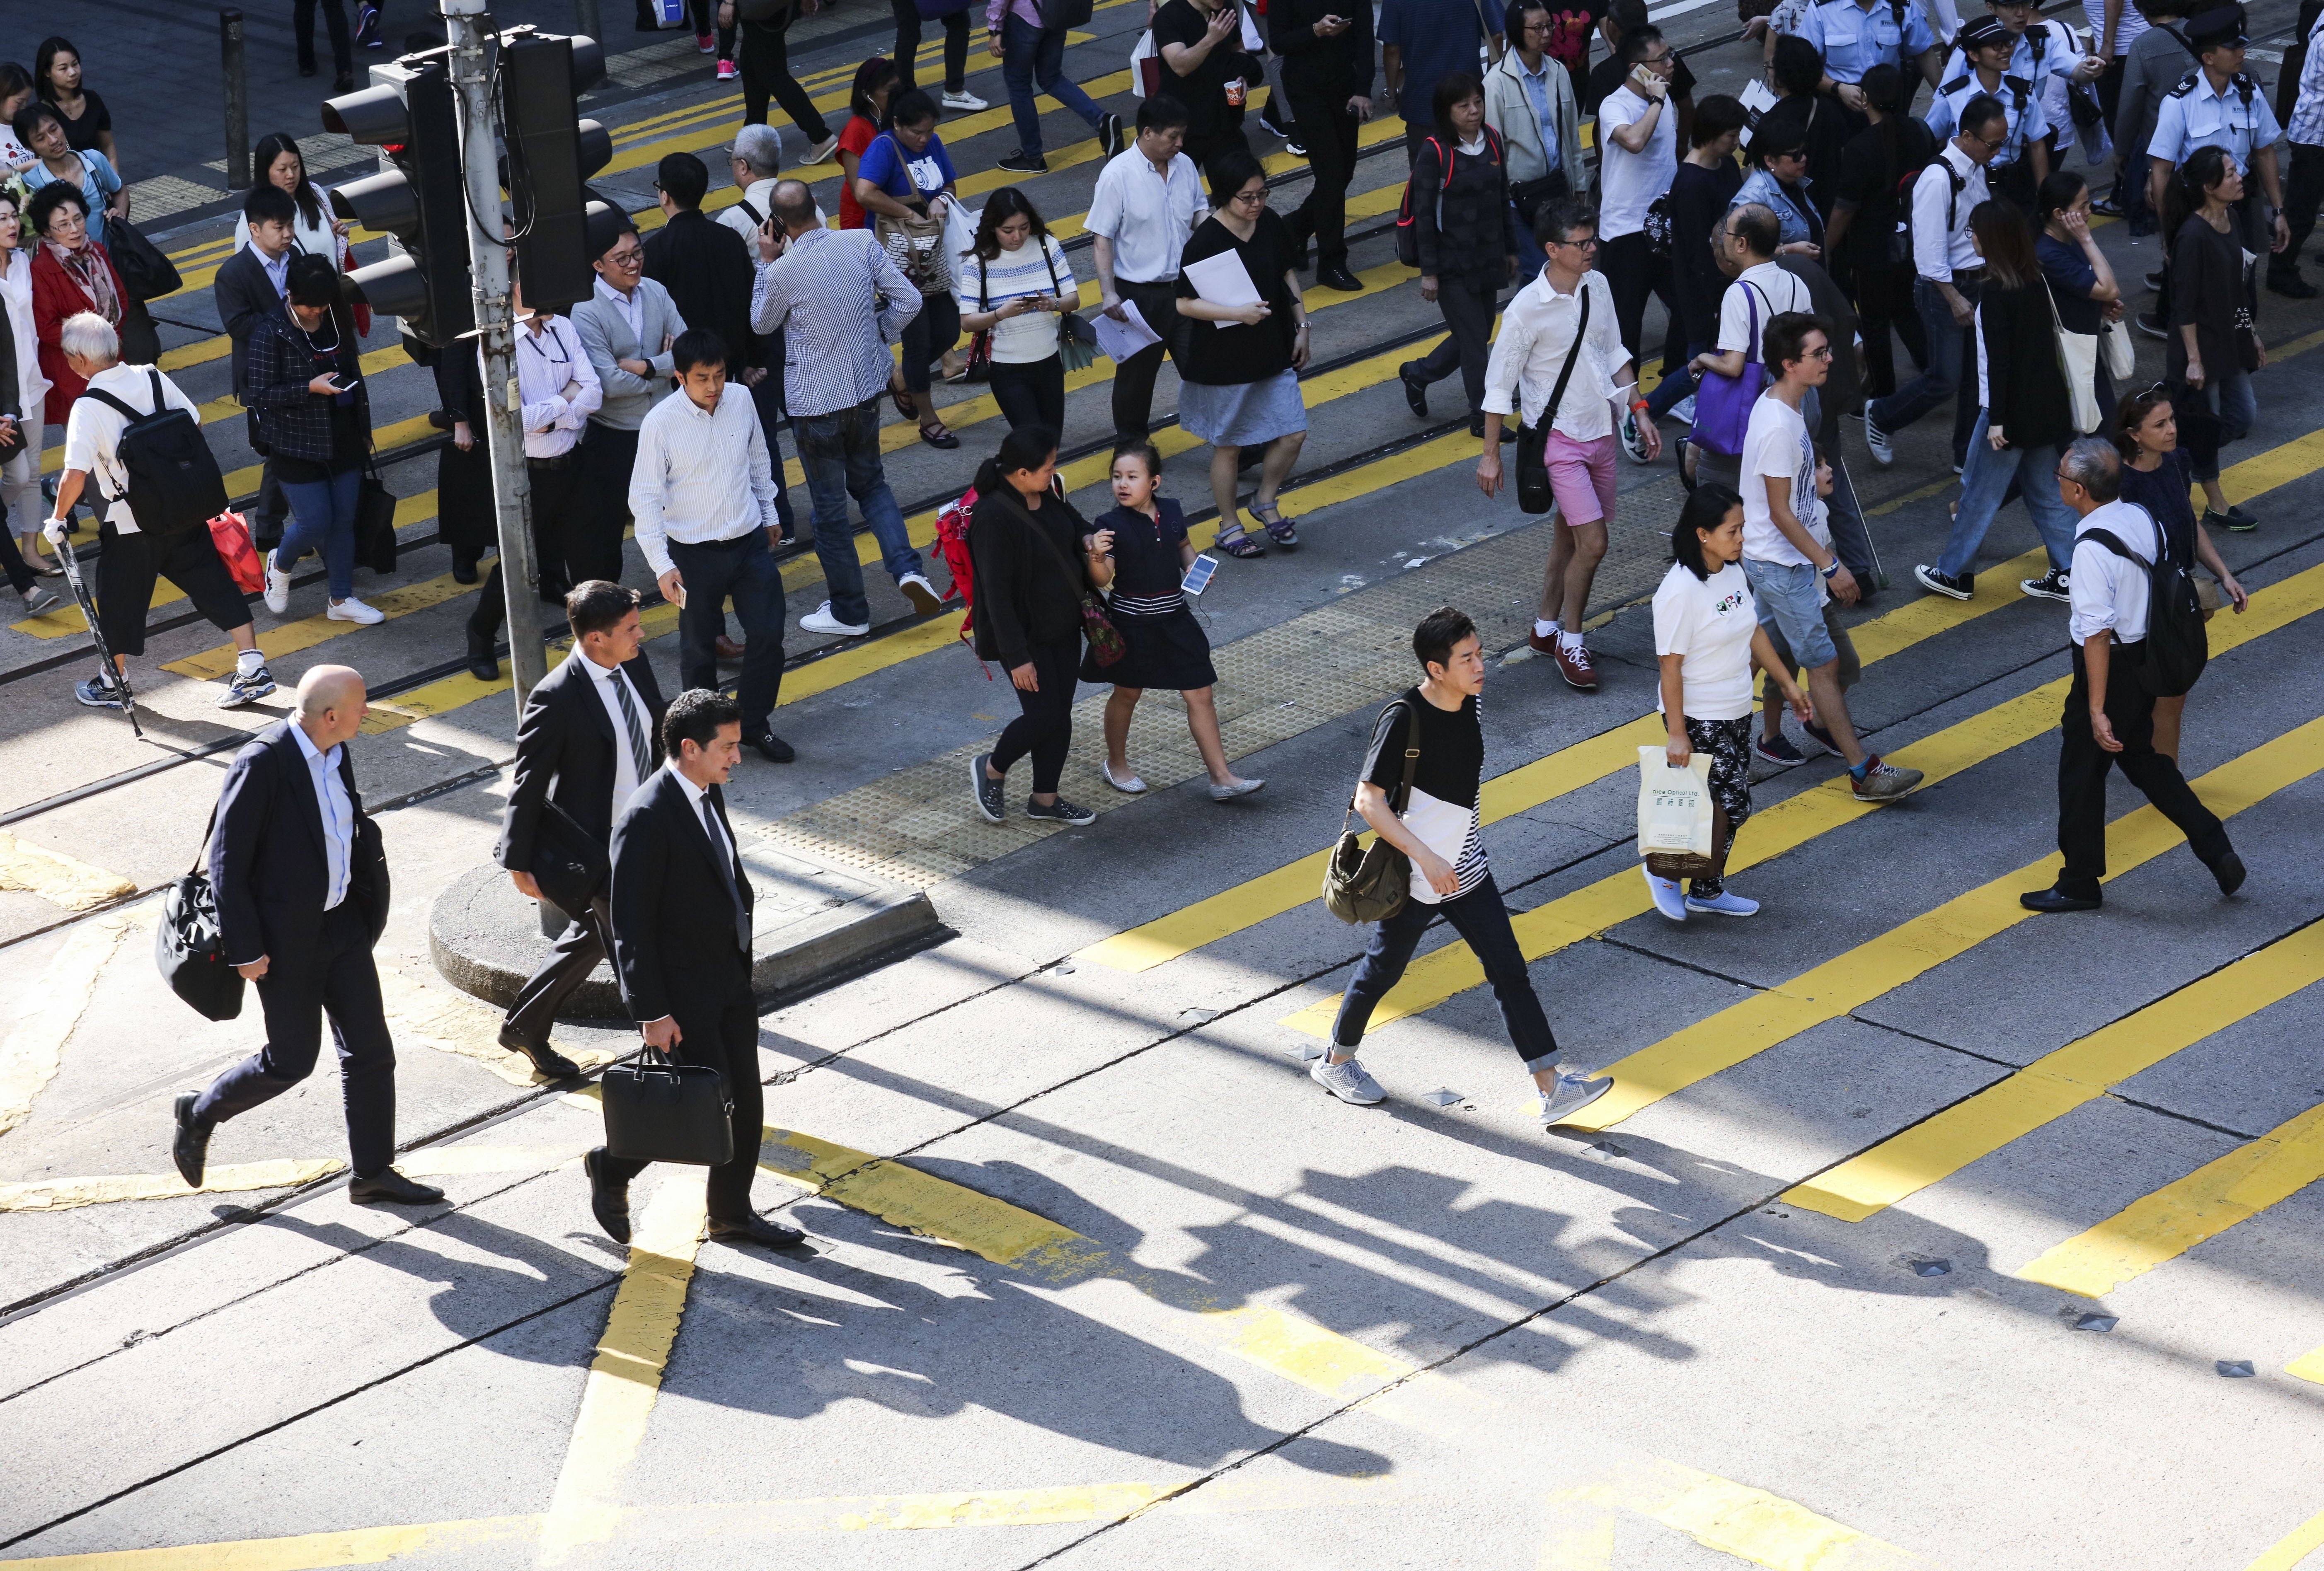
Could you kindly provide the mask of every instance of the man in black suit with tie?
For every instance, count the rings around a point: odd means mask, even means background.
[[[642,639],[638,592],[606,580],[587,580],[566,596],[567,619],[576,641],[574,652],[531,693],[520,722],[513,780],[496,858],[522,894],[561,908],[571,924],[513,1002],[499,1034],[501,1044],[526,1055],[543,1075],[576,1075],[578,1067],[549,1045],[550,1026],[566,997],[613,951],[607,905],[607,848],[614,822],[637,789],[662,762],[657,739],[665,706],[650,664],[640,653]]]
[[[213,298],[222,325],[231,342],[231,387],[235,399],[247,404],[245,363],[250,336],[261,317],[284,309],[289,262],[300,253],[294,237],[298,211],[291,195],[263,180],[246,197],[243,210],[251,240],[219,266],[213,283]],[[258,546],[264,549],[279,543],[288,508],[270,458],[263,464],[258,502],[251,521]],[[254,443],[256,429],[254,411],[248,428]]]
[[[610,908],[615,963],[625,1001],[648,1045],[683,1063],[713,1067],[723,1072],[733,1106],[733,1155],[708,1171],[706,1204],[712,1239],[788,1248],[803,1243],[805,1234],[756,1216],[750,1197],[764,1133],[757,1010],[751,978],[752,889],[725,816],[721,789],[740,757],[742,716],[738,702],[717,692],[689,688],[672,703],[662,722],[666,762],[639,790],[613,831]],[[595,1217],[615,1241],[627,1244],[631,1234],[627,1186],[646,1163],[613,1156],[601,1145],[584,1157]]]
[[[268,1041],[259,1052],[222,1072],[204,1091],[176,1098],[172,1160],[189,1186],[201,1187],[209,1140],[217,1124],[263,1105],[306,1079],[315,1065],[327,1015],[340,1059],[353,1177],[348,1197],[357,1203],[432,1204],[443,1191],[409,1180],[390,1166],[395,1145],[394,1058],[372,951],[386,923],[390,890],[378,830],[364,813],[346,747],[368,711],[364,680],[350,667],[326,665],[305,674],[292,716],[260,732],[233,760],[217,806],[208,860],[226,956],[258,989]]]

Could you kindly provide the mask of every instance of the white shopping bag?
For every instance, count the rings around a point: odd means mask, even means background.
[[[1155,74],[1160,64],[1158,51],[1149,28],[1141,33],[1130,56],[1130,90],[1135,97],[1146,99],[1158,85]]]
[[[952,277],[956,280],[964,279],[964,260],[973,252],[977,227],[982,211],[967,211],[958,199],[948,198],[945,203],[944,242],[945,262]]]
[[[1641,781],[1637,807],[1637,841],[1639,856],[1710,856],[1713,849],[1713,803],[1707,781],[1711,760],[1704,751],[1693,751],[1685,768],[1669,767],[1665,745],[1650,745],[1638,748]]]

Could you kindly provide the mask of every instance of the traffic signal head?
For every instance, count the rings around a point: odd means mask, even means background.
[[[395,168],[333,188],[330,199],[336,215],[392,237],[399,253],[355,271],[350,279],[358,298],[377,311],[401,317],[403,333],[427,345],[439,348],[474,328],[462,159],[452,87],[440,53],[408,59],[383,70],[401,79],[325,101],[321,113],[324,126],[359,143],[379,146]]]
[[[526,306],[536,310],[559,311],[590,296],[595,281],[586,240],[586,179],[611,161],[610,134],[597,122],[576,118],[576,97],[603,76],[602,53],[594,40],[537,34],[530,29],[512,29],[502,33],[498,66],[504,152],[501,181],[509,193],[515,234],[516,273]]]

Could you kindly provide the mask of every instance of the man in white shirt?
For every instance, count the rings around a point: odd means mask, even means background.
[[[2202,804],[2172,758],[2153,749],[2154,694],[2144,684],[2152,596],[2148,568],[2163,549],[2159,531],[2145,510],[2120,500],[2120,457],[2108,440],[2090,436],[2072,442],[2055,471],[2063,501],[2079,516],[2070,590],[2073,674],[2062,712],[2059,784],[2059,842],[2063,865],[2053,887],[2020,896],[2021,905],[2042,914],[2098,909],[2105,870],[2107,773],[2116,767],[2181,831],[2196,856],[2213,873],[2222,895],[2235,894],[2246,875],[2219,819]],[[2096,537],[2111,537],[2135,561]]]
[[[277,690],[257,645],[249,606],[226,568],[208,528],[195,527],[165,539],[143,533],[127,501],[128,475],[117,451],[131,418],[112,401],[140,416],[153,414],[161,401],[200,424],[199,408],[157,368],[121,365],[118,335],[103,317],[84,311],[61,324],[60,346],[73,372],[87,380],[90,395],[75,400],[67,424],[60,476],[45,532],[60,554],[68,550],[70,511],[93,475],[106,504],[95,592],[98,629],[115,667],[75,685],[76,699],[88,708],[124,708],[119,675],[130,657],[143,655],[147,615],[157,577],[166,574],[212,624],[229,635],[237,653],[236,668],[217,703],[227,709],[254,702]]]
[[[774,503],[779,484],[755,408],[748,399],[727,396],[725,351],[713,334],[698,330],[680,335],[671,351],[684,396],[659,404],[642,424],[628,494],[637,542],[666,599],[680,607],[680,675],[686,688],[717,689],[716,640],[729,598],[744,633],[745,651],[739,687],[743,740],[773,763],[792,761],[795,750],[770,729],[782,671],[786,610],[781,574],[769,547],[780,531]]]
[[[1139,110],[1136,144],[1110,159],[1099,176],[1084,228],[1093,236],[1093,257],[1106,316],[1124,322],[1130,306],[1158,339],[1117,366],[1111,398],[1117,444],[1141,440],[1148,435],[1153,389],[1176,317],[1175,287],[1184,246],[1209,212],[1200,177],[1192,161],[1180,152],[1186,130],[1186,109],[1173,97],[1148,97]]]
[[[1620,336],[1634,361],[1638,355],[1645,303],[1650,292],[1661,299],[1667,312],[1677,311],[1667,257],[1656,257],[1645,232],[1648,207],[1670,190],[1676,170],[1676,111],[1668,99],[1677,56],[1658,29],[1648,25],[1624,34],[1619,55],[1627,69],[1622,87],[1600,102],[1597,124],[1601,144],[1600,202],[1599,215],[1600,265],[1613,282]]]
[[[1972,96],[1958,109],[1960,130],[1916,179],[1910,200],[1910,225],[1915,270],[1914,300],[1924,327],[1930,362],[1920,374],[1891,394],[1867,403],[1865,418],[1866,437],[1875,460],[1885,467],[1895,461],[1891,435],[1938,407],[1950,396],[1957,402],[1951,458],[1956,471],[1961,466],[1977,415],[1974,389],[1975,308],[1986,271],[1968,233],[1971,214],[1988,196],[1984,167],[2007,139],[2008,114],[1994,97]]]
[[[1802,408],[1811,392],[1827,380],[1832,351],[1825,323],[1811,313],[1778,314],[1764,329],[1764,361],[1773,380],[1753,407],[1742,454],[1743,565],[1761,625],[1780,637],[1807,672],[1810,694],[1820,726],[1849,765],[1851,788],[1857,801],[1880,804],[1900,798],[1922,782],[1922,771],[1890,767],[1864,750],[1854,730],[1839,676],[1841,657],[1822,611],[1828,587],[1846,605],[1858,598],[1858,584],[1831,547],[1829,529],[1823,527],[1816,478],[1817,455]]]
[[[1568,198],[1542,207],[1535,231],[1548,257],[1542,272],[1510,301],[1488,363],[1479,484],[1488,497],[1497,494],[1503,475],[1499,449],[1505,417],[1521,409],[1524,428],[1517,442],[1521,506],[1527,492],[1550,493],[1564,524],[1554,537],[1529,646],[1556,661],[1562,677],[1577,691],[1594,691],[1598,681],[1582,633],[1590,592],[1605,550],[1617,496],[1616,428],[1622,412],[1633,413],[1648,456],[1659,456],[1662,440],[1637,392],[1633,358],[1623,345],[1615,315],[1616,294],[1605,273],[1591,268],[1598,243],[1589,209]]]

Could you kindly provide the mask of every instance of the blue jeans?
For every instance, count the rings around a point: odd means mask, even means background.
[[[1471,892],[1432,905],[1411,898],[1393,914],[1378,923],[1345,994],[1335,1020],[1333,1040],[1337,1047],[1352,1048],[1360,1043],[1374,1007],[1402,977],[1419,941],[1434,917],[1442,914],[1476,955],[1492,988],[1511,1042],[1529,1071],[1554,1069],[1559,1053],[1549,1023],[1527,975],[1526,965],[1496,884],[1489,874]]]
[[[1040,157],[1043,148],[1036,87],[1097,129],[1104,113],[1064,71],[1063,60],[1066,29],[1041,30],[1012,14],[1003,17],[1003,71],[1022,152],[1028,157]]]
[[[1709,351],[1714,346],[1706,343],[1689,342],[1686,350],[1686,362],[1664,377],[1648,398],[1648,415],[1657,420],[1665,418],[1672,408],[1697,390],[1696,378],[1689,367],[1696,355]]]
[[[2190,437],[2181,438],[2190,453],[2192,478],[2199,482],[2219,479],[2218,446],[2247,436],[2257,418],[2256,393],[2250,374],[2238,368],[2225,375],[2213,377],[2195,397],[2209,418],[2198,415]]]
[[[742,735],[747,740],[768,731],[782,675],[786,605],[780,570],[770,551],[764,528],[753,528],[733,539],[703,543],[667,542],[672,563],[682,576],[687,602],[680,614],[680,677],[686,688],[719,688],[715,642],[724,629],[724,606],[730,597],[744,634],[745,652],[739,684]]]
[[[2064,570],[2070,567],[2077,519],[2062,500],[2055,476],[2061,449],[2054,446],[1994,450],[1986,439],[1988,422],[1981,412],[1975,424],[1962,480],[1962,496],[1937,570],[1953,579],[1970,575],[1978,547],[2015,482],[2054,569]]]
[[[879,398],[858,406],[819,415],[793,417],[793,428],[810,492],[816,549],[825,573],[833,616],[854,626],[870,620],[862,568],[847,522],[847,501],[852,495],[881,547],[883,565],[893,579],[923,572],[920,556],[911,546],[904,519],[884,476],[879,437]]]
[[[1880,428],[1891,435],[1939,407],[1950,395],[1956,401],[1956,416],[1952,446],[1955,462],[1964,462],[1971,425],[1978,420],[1978,408],[1976,398],[1974,326],[1963,328],[1955,320],[1944,295],[1927,279],[1914,280],[1914,302],[1924,327],[1929,356],[1923,372],[1887,397],[1873,400],[1868,408]],[[1955,288],[1974,306],[1979,291],[1975,283],[1957,281]]]
[[[277,568],[287,573],[310,550],[319,555],[326,566],[330,599],[342,602],[354,595],[355,528],[362,477],[360,468],[350,468],[333,474],[327,481],[285,483],[281,488],[290,508],[290,517],[272,562]]]

